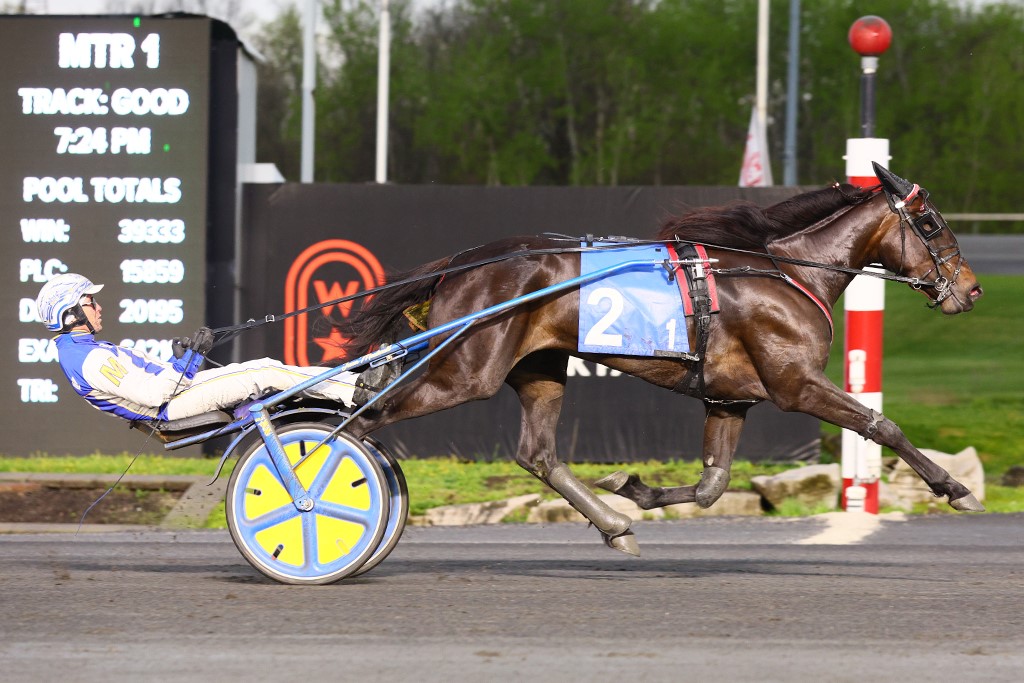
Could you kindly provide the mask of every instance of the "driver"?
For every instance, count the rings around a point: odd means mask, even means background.
[[[175,420],[234,406],[274,391],[282,391],[323,372],[324,368],[292,366],[267,358],[200,371],[205,355],[213,347],[214,336],[210,328],[202,327],[192,336],[173,340],[174,358],[164,362],[139,351],[96,340],[94,335],[102,329],[102,307],[94,296],[104,288],[81,275],[68,273],[52,278],[40,289],[36,302],[40,318],[47,328],[56,333],[55,342],[61,367],[76,392],[98,409],[129,420]],[[397,373],[398,367],[387,363],[359,374],[343,372],[304,391],[304,396],[338,402],[350,407],[364,404]]]

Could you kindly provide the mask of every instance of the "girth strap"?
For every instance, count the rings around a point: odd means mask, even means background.
[[[672,244],[667,244],[672,258],[678,261],[690,261],[690,265],[679,266],[687,280],[693,315],[696,345],[693,350],[697,360],[678,384],[674,387],[672,391],[704,399],[706,388],[704,376],[704,366],[709,337],[712,308],[712,301],[708,284],[709,265],[701,260],[707,257],[706,253],[700,254],[693,244],[682,244],[676,253]]]

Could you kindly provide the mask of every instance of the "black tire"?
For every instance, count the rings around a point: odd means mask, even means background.
[[[409,505],[409,495],[406,479],[398,461],[390,451],[377,439],[369,436],[363,439],[364,445],[368,446],[374,454],[379,456],[378,461],[384,471],[388,481],[391,500],[388,523],[383,537],[375,552],[352,576],[358,576],[371,570],[381,563],[394,549],[400,540],[408,519]]]

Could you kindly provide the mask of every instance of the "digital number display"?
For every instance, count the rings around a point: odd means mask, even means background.
[[[0,308],[10,321],[0,329],[0,391],[4,430],[0,431],[0,454],[21,454],[135,450],[141,444],[137,434],[97,412],[75,393],[60,369],[50,333],[40,324],[34,301],[40,287],[55,274],[78,272],[106,286],[96,297],[103,307],[103,329],[97,337],[164,358],[171,354],[170,338],[189,334],[204,321],[210,113],[211,19],[197,17],[0,16],[0,133],[4,140],[4,162],[0,167]]]

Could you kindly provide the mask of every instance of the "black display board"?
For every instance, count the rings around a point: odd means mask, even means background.
[[[327,301],[377,285],[384,269],[406,269],[504,236],[544,233],[651,236],[663,219],[694,206],[721,204],[740,198],[766,205],[793,195],[793,188],[752,189],[683,187],[615,188],[501,188],[419,186],[283,184],[246,186],[243,198],[244,245],[243,314],[257,319]],[[599,462],[699,457],[704,415],[702,403],[625,376],[615,376],[602,367],[573,358],[559,433],[559,450],[563,460]],[[378,434],[402,456],[454,455],[474,459],[512,456],[518,441],[520,412],[516,394],[504,387],[496,397],[390,427]],[[301,364],[318,364],[335,356],[338,340],[326,317],[348,314],[333,307],[248,331],[241,339],[243,357],[270,356]],[[817,449],[819,421],[762,404],[751,411],[740,443],[739,456],[749,459],[783,459]]]
[[[231,149],[211,156],[211,91],[226,89],[235,100],[234,55],[219,57],[233,66],[225,82],[213,80],[214,50],[226,26],[206,17],[86,16],[9,16],[0,18],[0,130],[4,131],[4,162],[0,167],[0,308],[11,322],[0,329],[0,389],[4,398],[0,453],[21,455],[135,451],[145,439],[121,422],[97,412],[75,394],[59,368],[49,332],[39,323],[33,301],[45,280],[64,272],[78,272],[106,286],[97,297],[104,309],[102,338],[169,358],[171,338],[190,332],[209,318],[206,293],[208,223],[216,209],[234,204],[234,126],[219,132],[231,139]],[[229,198],[213,200],[208,180],[220,166],[229,172]],[[233,214],[214,227],[231,234]]]

